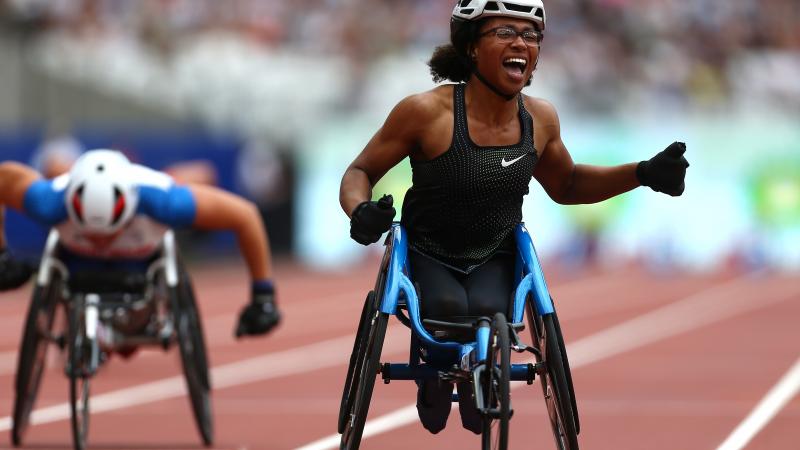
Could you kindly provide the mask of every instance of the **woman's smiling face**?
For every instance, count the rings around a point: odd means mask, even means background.
[[[510,94],[520,92],[532,75],[539,52],[539,43],[541,36],[532,22],[522,19],[499,17],[487,19],[481,26],[478,39],[474,45],[471,56],[480,74],[503,92]]]

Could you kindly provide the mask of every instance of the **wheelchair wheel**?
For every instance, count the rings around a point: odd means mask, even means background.
[[[574,391],[571,386],[571,377],[565,357],[566,353],[565,348],[555,312],[539,317],[534,310],[532,305],[529,301],[526,307],[533,345],[541,352],[537,355],[537,363],[544,362],[545,370],[539,375],[553,433],[558,449],[563,450],[575,450],[579,449],[577,437],[577,411],[575,407]]]
[[[338,422],[338,431],[341,435],[344,432],[346,424],[350,418],[355,391],[358,387],[358,374],[356,368],[360,368],[363,364],[364,354],[362,350],[365,347],[369,332],[367,317],[373,317],[376,309],[375,302],[375,291],[370,291],[367,296],[362,311],[354,342],[344,386],[340,406]]]
[[[60,299],[61,279],[57,274],[53,274],[50,283],[46,286],[35,285],[23,332],[20,350],[18,356],[15,384],[15,397],[12,416],[13,420],[11,439],[14,446],[21,445],[23,437],[29,423],[30,414],[35,404],[45,364],[45,358],[53,326],[56,307]]]
[[[373,390],[380,365],[380,357],[388,321],[388,315],[376,309],[371,314],[365,317],[365,332],[366,338],[363,343],[363,347],[358,351],[364,355],[358,358],[358,363],[354,368],[354,376],[350,394],[353,398],[344,402],[349,405],[345,414],[345,420],[340,447],[342,449],[355,450],[359,448]]]
[[[93,347],[96,343],[88,339],[85,330],[84,314],[85,310],[82,306],[77,306],[72,309],[71,314],[69,332],[69,366],[68,374],[70,381],[70,397],[71,423],[74,448],[80,450],[85,448],[88,435],[90,379],[96,368],[92,367],[92,359]]]
[[[210,393],[210,381],[206,349],[201,322],[191,283],[187,273],[183,272],[178,286],[170,289],[178,341],[182,365],[195,420],[203,442],[207,447],[213,443],[213,428]]]
[[[483,417],[482,434],[482,450],[488,450],[498,449],[505,450],[508,445],[509,422],[511,413],[510,404],[510,346],[509,329],[505,316],[501,313],[497,313],[491,325],[487,354],[487,364],[481,380],[481,388],[484,404],[482,410]]]

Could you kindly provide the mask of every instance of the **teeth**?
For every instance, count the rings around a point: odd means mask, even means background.
[[[528,63],[527,62],[525,59],[519,58],[509,58],[505,60],[504,63],[518,63],[524,66]]]

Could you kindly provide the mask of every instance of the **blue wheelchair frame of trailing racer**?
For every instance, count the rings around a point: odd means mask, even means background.
[[[402,226],[395,222],[386,240],[386,248],[374,290],[368,294],[362,313],[346,378],[340,409],[338,429],[342,436],[341,449],[358,449],[360,442],[376,377],[379,371],[385,383],[395,380],[440,380],[444,382],[471,382],[475,402],[483,421],[482,448],[506,448],[508,444],[508,423],[512,413],[510,405],[509,384],[511,380],[531,382],[539,376],[557,449],[578,450],[579,419],[567,356],[556,312],[530,235],[522,223],[514,231],[517,244],[515,275],[516,288],[510,324],[503,314],[478,318],[471,323],[454,323],[420,318],[418,293],[408,275],[406,232]],[[393,315],[412,330],[409,364],[379,363],[380,354],[389,315]],[[510,364],[509,352],[532,352],[535,363]],[[525,328],[523,317],[527,316],[531,345],[523,344],[517,332]],[[470,342],[452,337],[466,335],[476,338]]]

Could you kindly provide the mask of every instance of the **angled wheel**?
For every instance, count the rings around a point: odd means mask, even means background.
[[[355,397],[354,393],[358,386],[358,373],[357,368],[363,367],[364,353],[362,350],[366,345],[367,340],[369,336],[369,324],[372,323],[365,318],[369,317],[373,317],[376,309],[375,304],[375,291],[370,291],[365,300],[351,354],[341,400],[338,421],[338,433],[343,433],[352,411],[353,401]]]
[[[482,432],[482,450],[488,450],[496,449],[505,450],[508,445],[509,422],[511,414],[510,401],[510,346],[509,329],[505,316],[501,313],[497,313],[491,325],[487,351],[487,364],[481,378],[481,388],[484,404],[482,410],[483,417]]]
[[[353,412],[353,404],[359,384],[360,376],[360,371],[364,364],[365,350],[373,320],[368,318],[373,318],[380,305],[377,293],[382,294],[385,286],[386,275],[392,251],[392,244],[388,244],[384,253],[376,280],[374,290],[369,292],[363,306],[349,363],[340,406],[337,429],[340,434],[344,433],[348,421],[351,421],[351,416]]]
[[[84,316],[85,310],[81,301],[70,311],[69,343],[69,366],[68,374],[70,381],[70,396],[71,424],[74,448],[78,450],[83,450],[86,445],[86,440],[88,436],[90,379],[97,367],[93,367],[92,356],[95,350],[96,342],[89,339],[86,332]]]
[[[575,450],[579,448],[577,439],[578,429],[577,410],[571,380],[571,376],[566,358],[565,348],[555,312],[544,316],[538,316],[534,310],[532,304],[528,301],[526,309],[533,344],[539,351],[537,358],[537,363],[544,362],[544,370],[539,374],[543,392],[554,437],[558,450]]]
[[[365,317],[366,338],[358,353],[363,353],[363,357],[357,358],[357,363],[353,369],[354,375],[349,395],[352,399],[342,400],[347,406],[345,414],[340,449],[357,450],[359,447],[370,404],[372,394],[380,364],[380,357],[388,321],[388,315],[381,312],[376,308],[371,314]]]
[[[53,327],[56,306],[61,298],[62,281],[57,274],[53,274],[49,284],[45,286],[35,285],[26,319],[22,337],[21,346],[18,356],[15,384],[15,397],[13,409],[13,422],[11,436],[13,446],[21,445],[23,437],[29,423],[30,414],[35,404],[45,364],[45,358]]]
[[[182,272],[180,281],[177,287],[169,289],[173,307],[178,342],[182,365],[195,420],[203,442],[207,447],[213,443],[213,426],[210,393],[210,381],[206,349],[202,326],[190,279],[186,272]]]

